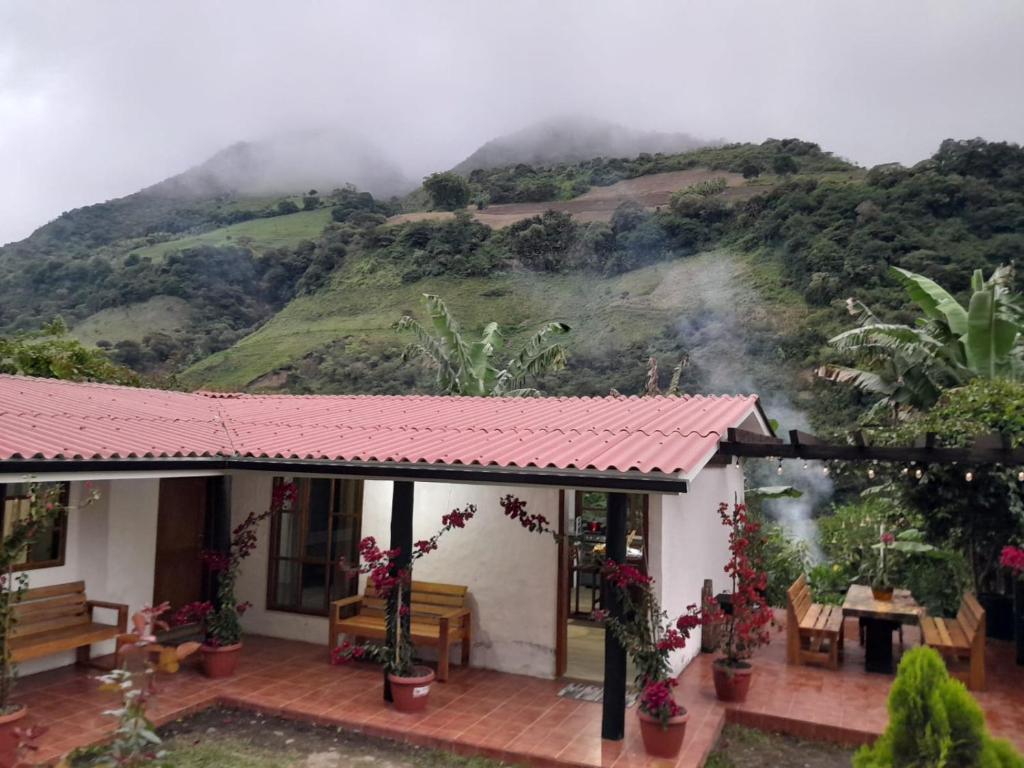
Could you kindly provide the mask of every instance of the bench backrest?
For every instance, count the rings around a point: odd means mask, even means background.
[[[411,615],[418,621],[429,623],[437,623],[441,615],[455,609],[464,608],[469,591],[466,586],[420,581],[413,580],[411,584]],[[367,582],[364,598],[360,610],[361,614],[381,617],[385,616],[385,600],[379,596],[371,583]]]
[[[966,592],[962,598],[957,617],[957,621],[969,643],[973,641],[979,630],[984,634],[985,630],[985,612],[973,593]]]
[[[804,618],[813,601],[811,591],[806,579],[805,575],[801,574],[793,584],[787,591],[787,599],[790,608],[794,611],[795,617],[798,622]]]
[[[17,623],[11,633],[11,637],[24,637],[73,626],[91,623],[90,615],[86,605],[85,583],[81,581],[50,586],[33,588],[25,591],[20,601],[12,610]]]

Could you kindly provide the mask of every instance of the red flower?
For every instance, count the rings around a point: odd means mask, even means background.
[[[526,502],[511,495],[507,495],[500,500],[505,516],[513,520],[518,520],[522,527],[532,532],[545,533],[552,532],[546,517],[540,514],[531,514],[526,511]]]
[[[608,560],[605,564],[603,571],[605,578],[614,585],[621,588],[627,588],[631,586],[646,586],[652,584],[652,579],[634,566],[626,564],[621,564],[614,561]]]
[[[883,545],[890,546],[895,543],[896,539],[894,534],[888,531],[881,534],[880,540]]]
[[[1019,548],[1007,545],[1002,549],[1000,559],[1000,565],[1012,570],[1016,576],[1024,575],[1024,549]]]

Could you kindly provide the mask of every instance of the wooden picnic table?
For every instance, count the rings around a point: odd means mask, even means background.
[[[889,674],[893,673],[892,633],[903,624],[918,624],[925,609],[917,603],[910,592],[904,589],[896,589],[891,601],[876,600],[869,586],[852,584],[847,593],[842,608],[844,617],[857,617],[863,622],[865,633],[865,671]]]

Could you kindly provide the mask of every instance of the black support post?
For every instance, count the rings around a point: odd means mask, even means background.
[[[393,567],[396,571],[410,567],[413,544],[413,515],[414,483],[410,481],[394,481],[393,492],[389,549],[398,550],[399,554],[393,562]],[[392,701],[390,685],[385,674],[384,687],[384,700]],[[393,648],[398,639],[391,634],[399,628],[397,624],[389,629],[389,642]],[[407,607],[410,601],[409,590],[402,590],[403,601]],[[404,624],[408,624],[410,617],[407,611],[404,617],[400,616],[399,621]],[[398,615],[398,605],[392,605],[392,610]],[[397,592],[390,598],[397,601]]]
[[[608,740],[623,740],[625,724],[627,663],[625,650],[611,632],[606,630],[605,636],[604,689],[603,695],[602,738]],[[606,529],[606,558],[623,564],[626,560],[628,495],[621,493],[610,493],[608,499]],[[611,617],[622,618],[623,606],[613,590],[607,589],[601,594],[604,606]]]
[[[226,476],[209,477],[207,489],[206,538],[204,548],[217,552],[227,553],[230,547],[232,528],[231,490],[231,478]],[[206,599],[213,599],[217,594],[219,583],[217,573],[209,574],[205,588],[207,590]]]

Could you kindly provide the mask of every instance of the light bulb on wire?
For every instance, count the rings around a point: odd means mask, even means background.
[[[874,479],[876,474],[874,468],[869,468],[867,471],[867,475],[869,479]]]
[[[974,478],[974,474],[972,471],[968,470],[965,474],[965,481],[968,482],[972,482]]]

